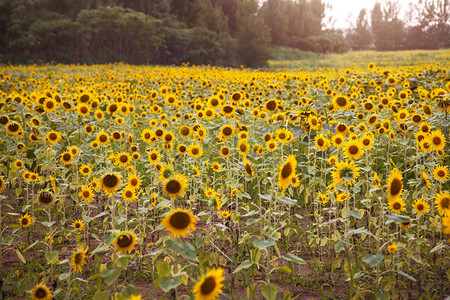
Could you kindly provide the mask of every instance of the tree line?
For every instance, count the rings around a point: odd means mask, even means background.
[[[25,63],[55,62],[70,63],[104,63],[122,61],[134,64],[179,64],[184,63],[258,67],[264,65],[269,58],[269,49],[271,45],[288,47],[317,52],[344,52],[350,49],[363,49],[375,46],[379,50],[392,50],[422,47],[448,47],[448,0],[424,0],[416,8],[416,17],[421,22],[408,28],[398,17],[398,5],[392,1],[383,6],[376,4],[372,12],[369,26],[368,15],[362,10],[355,26],[347,36],[340,30],[325,30],[323,25],[327,4],[321,0],[99,0],[2,0],[0,4],[0,62]],[[424,37],[419,43],[411,42],[419,33]]]

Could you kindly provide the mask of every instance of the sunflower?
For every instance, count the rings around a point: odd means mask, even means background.
[[[121,232],[121,233],[117,235],[113,243],[115,247],[116,251],[119,251],[124,253],[132,251],[134,247],[137,242],[137,238],[135,234],[131,232]]]
[[[220,156],[224,157],[224,158],[229,156],[230,153],[230,149],[228,147],[224,146],[222,148],[221,146],[220,152]]]
[[[377,187],[380,187],[381,185],[378,175],[375,171],[374,173],[373,178],[374,185]]]
[[[392,244],[388,246],[387,251],[392,254],[393,254],[397,251],[398,247],[396,243],[392,243]]]
[[[204,193],[206,197],[214,197],[218,194],[217,193],[213,188],[206,188],[208,189],[204,189]]]
[[[348,140],[344,145],[344,154],[347,158],[358,159],[361,157],[364,152],[362,144],[359,140]]]
[[[82,230],[84,227],[84,222],[81,220],[75,220],[72,224],[74,228],[78,231],[82,231]]]
[[[135,189],[129,186],[126,186],[122,191],[122,198],[128,202],[132,202],[132,201],[136,200],[137,197]]]
[[[67,165],[71,163],[74,157],[73,157],[71,152],[67,151],[66,151],[62,153],[60,159],[63,163]]]
[[[119,152],[115,157],[115,164],[121,167],[122,167],[126,168],[130,162],[132,160],[130,154],[126,152]]]
[[[367,121],[368,125],[371,126],[375,126],[378,122],[378,116],[376,115],[371,115]]]
[[[422,122],[419,127],[419,130],[424,133],[429,133],[431,129],[431,125],[427,122]]]
[[[342,134],[342,135],[346,135],[348,130],[348,126],[347,125],[343,123],[338,123],[340,124],[337,124],[336,128],[336,132]]]
[[[80,104],[78,105],[77,106],[77,113],[81,116],[85,117],[89,115],[90,113],[90,106],[86,104]]]
[[[326,194],[323,194],[323,193],[319,191],[318,194],[319,198],[321,203],[324,204],[328,203],[328,199]]]
[[[127,185],[131,187],[135,190],[139,190],[140,189],[141,181],[141,176],[135,173],[135,172],[130,174],[129,174],[127,178],[128,179],[127,184]]]
[[[10,134],[19,136],[23,130],[22,126],[19,123],[15,122],[11,122],[6,125],[6,131]]]
[[[250,150],[250,145],[249,145],[247,140],[240,140],[238,145],[237,150],[238,150],[240,155],[244,157],[245,157],[249,154]]]
[[[122,140],[124,136],[124,134],[119,131],[115,131],[111,132],[111,139],[116,142]]]
[[[87,203],[92,201],[93,199],[94,193],[91,187],[87,186],[81,186],[81,190],[79,194],[78,195]]]
[[[426,172],[423,172],[422,175],[423,178],[426,186],[427,188],[431,188],[431,184],[428,178],[428,176]]]
[[[222,167],[220,164],[221,163],[216,162],[212,162],[211,165],[211,167],[214,171],[219,172],[221,171]]]
[[[188,154],[192,157],[196,158],[200,157],[203,153],[203,150],[201,146],[197,144],[193,144],[188,147]]]
[[[109,142],[109,136],[106,132],[102,130],[97,135],[96,141],[97,141],[100,146],[103,145],[107,145]]]
[[[243,161],[245,165],[245,171],[246,175],[252,177],[254,176],[254,172],[252,167],[248,159],[244,158],[243,157]]]
[[[277,148],[277,142],[274,140],[270,140],[270,141],[266,143],[266,149],[270,152],[274,152]]]
[[[437,209],[440,215],[448,217],[450,217],[450,193],[446,191],[444,192],[442,192],[436,195],[435,200],[435,206]]]
[[[395,200],[400,198],[402,194],[403,185],[402,180],[402,176],[401,172],[398,171],[395,167],[392,171],[387,183],[387,194],[388,194],[387,198],[389,202],[391,202]]]
[[[43,205],[44,206],[48,206],[52,204],[53,203],[54,199],[53,193],[52,193],[48,191],[42,191],[40,192],[39,192],[37,200],[39,204]]]
[[[344,135],[340,133],[337,133],[333,135],[331,139],[331,143],[332,143],[334,147],[339,148],[343,147],[344,143],[345,143],[345,139]]]
[[[236,108],[232,105],[227,104],[222,106],[220,112],[223,114],[221,115],[227,116],[233,118],[234,118],[234,114],[236,110]]]
[[[50,300],[52,297],[52,293],[50,289],[47,286],[43,285],[38,285],[36,286],[35,286],[32,292],[31,299],[34,300]]]
[[[388,203],[390,211],[394,213],[399,214],[406,209],[406,205],[402,198],[395,198],[397,199],[389,200]]]
[[[294,155],[290,155],[287,159],[285,163],[280,167],[279,171],[278,182],[281,190],[283,190],[288,187],[291,182],[291,177],[296,175],[295,174],[295,168],[297,164],[297,161]]]
[[[84,248],[82,245],[73,255],[71,261],[71,263],[75,272],[77,273],[81,273],[82,271],[82,267],[85,263],[86,265],[86,254],[89,248],[89,247]]]
[[[316,130],[317,131],[321,130],[322,126],[321,122],[319,120],[316,115],[312,114],[310,115],[309,115],[307,120],[309,125],[312,130]]]
[[[438,165],[438,166],[435,167],[433,171],[433,175],[435,179],[443,183],[447,181],[449,177],[449,171],[447,167]]]
[[[350,105],[348,96],[343,95],[338,95],[333,98],[332,102],[336,110],[347,110]]]
[[[361,137],[360,141],[364,149],[371,149],[374,143],[374,136],[372,134],[368,134],[366,133]]]
[[[429,204],[421,198],[419,198],[415,200],[413,204],[414,213],[418,215],[422,215],[428,212],[429,212],[430,208]]]
[[[160,159],[161,157],[160,153],[156,150],[153,149],[148,152],[148,160],[152,165],[157,163]]]
[[[207,274],[202,276],[199,281],[195,285],[193,291],[196,300],[210,300],[217,299],[222,291],[223,286],[222,281],[224,280],[223,273],[223,268],[214,269],[210,270]]]
[[[188,181],[184,174],[180,174],[176,173],[171,177],[167,179],[164,185],[164,193],[168,195],[168,196],[172,198],[176,198],[178,196],[183,196],[183,195],[188,183]]]
[[[322,135],[324,134],[317,134],[315,138],[315,146],[319,151],[323,151],[329,148],[329,147],[331,143],[327,138]]]
[[[176,209],[172,211],[163,219],[162,224],[166,231],[170,231],[171,235],[174,237],[185,237],[191,230],[195,230],[195,226],[196,222],[194,215],[190,211],[181,209]]]
[[[92,168],[88,165],[83,165],[79,168],[79,172],[84,176],[88,176],[87,175],[91,174],[92,170]]]
[[[227,125],[223,125],[220,129],[219,140],[224,141],[230,138],[234,135],[235,130],[233,126],[231,125],[225,124]]]
[[[327,159],[327,163],[331,165],[335,164],[338,160],[337,156],[333,155],[331,156]]]
[[[104,192],[108,195],[112,195],[119,187],[121,183],[121,178],[120,174],[112,173],[107,173],[100,179],[100,183],[102,187]]]
[[[341,202],[343,202],[347,200],[348,198],[347,194],[345,193],[340,193],[336,195],[336,201]]]
[[[19,225],[24,228],[27,228],[31,226],[32,225],[32,221],[31,217],[28,213],[24,215],[19,219]]]
[[[431,144],[434,150],[443,150],[445,146],[446,142],[445,136],[443,135],[441,131],[437,130],[435,130],[430,133],[429,138],[431,142]]]
[[[333,171],[331,175],[333,179],[334,179],[333,184],[334,185],[338,183],[342,183],[345,185],[351,185],[356,182],[356,179],[361,175],[359,174],[360,168],[352,161],[348,162],[348,160],[345,160],[345,162],[336,162],[335,166],[333,167]]]

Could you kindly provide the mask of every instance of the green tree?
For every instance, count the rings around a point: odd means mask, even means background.
[[[352,29],[348,35],[347,39],[348,39],[350,43],[352,48],[356,50],[362,50],[367,49],[370,47],[372,40],[372,36],[370,27],[368,22],[366,10],[362,8],[359,13],[358,18],[356,22],[356,26]]]

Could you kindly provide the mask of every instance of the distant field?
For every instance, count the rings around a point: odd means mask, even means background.
[[[445,63],[450,61],[450,49],[436,50],[421,50],[399,51],[392,51],[384,52],[370,51],[348,52],[344,54],[317,54],[310,52],[299,51],[294,49],[280,48],[272,50],[272,56],[276,58],[269,61],[269,65],[270,69],[280,69],[287,68],[291,69],[304,68],[313,68],[317,67],[326,68],[335,68],[364,67],[372,61],[377,66],[383,67],[402,66],[407,66],[429,64],[433,64],[437,62]]]

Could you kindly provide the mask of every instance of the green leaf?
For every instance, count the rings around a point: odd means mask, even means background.
[[[127,268],[129,264],[129,260],[130,256],[128,255],[124,255],[126,256],[122,256],[117,259],[117,264],[118,266],[124,268],[122,269],[126,269]]]
[[[167,277],[169,274],[170,276],[170,265],[166,262],[162,261],[164,260],[159,260],[156,265],[157,270],[159,277]]]
[[[7,236],[3,237],[0,237],[0,243],[1,245],[5,245],[7,246],[11,245],[11,244],[13,240],[13,236]]]
[[[110,293],[107,289],[106,291],[97,290],[95,294],[94,295],[93,300],[110,300]]]
[[[178,277],[174,278],[164,277],[163,278],[159,278],[158,283],[160,288],[165,292],[169,291],[171,289],[175,288],[181,284],[182,283],[182,279]]]
[[[132,285],[127,286],[123,291],[123,295],[128,299],[129,297],[130,299],[132,295],[139,295],[139,290],[138,292],[137,288]]]
[[[270,239],[268,240],[255,239],[253,242],[253,246],[261,250],[267,249],[266,248],[274,245],[275,243],[275,241]]]
[[[388,214],[387,216],[386,214],[386,219],[389,220],[401,223],[409,223],[411,218],[403,216],[396,214]]]
[[[434,247],[434,248],[430,250],[430,253],[433,253],[446,247],[446,245],[442,243],[439,244]]]
[[[268,284],[267,285],[263,285],[261,288],[261,293],[266,300],[275,300],[277,295],[278,289],[278,287],[274,285]]]
[[[47,259],[47,264],[52,264],[57,260],[59,253],[57,250],[53,250],[52,252],[46,252],[45,255],[46,261]]]
[[[102,245],[104,246],[99,245],[96,249],[91,252],[91,256],[95,254],[100,252],[104,252],[108,250],[109,249],[109,245]]]
[[[366,233],[368,233],[367,229],[364,228],[366,227],[362,227],[354,230],[349,231],[343,235],[347,236],[355,234]]]
[[[72,273],[70,272],[66,272],[59,275],[59,280],[62,281],[68,279]]]
[[[272,273],[274,271],[279,271],[287,274],[291,274],[292,273],[291,269],[287,266],[282,266],[284,267],[274,269],[269,273]]]
[[[375,299],[378,300],[390,300],[390,298],[391,298],[389,293],[388,292],[380,293],[376,292],[375,295]]]
[[[104,279],[105,283],[109,286],[110,285],[117,280],[121,273],[121,270],[119,269],[109,270],[111,269],[105,269],[100,272],[100,276]]]
[[[417,280],[408,274],[400,270],[397,270],[396,272],[401,275],[405,277],[410,280],[411,280],[415,282]]]
[[[22,254],[21,254],[19,250],[15,249],[15,251],[18,257],[22,263],[26,264],[26,261]]]
[[[237,267],[233,273],[237,273],[244,269],[246,269],[252,266],[253,264],[250,260],[246,260],[244,261]]]
[[[283,204],[290,205],[296,205],[297,203],[297,201],[288,197],[284,196],[277,198],[277,201]]]
[[[196,254],[196,250],[193,245],[189,244],[189,243],[181,241],[175,241],[168,239],[165,243],[168,248],[169,249],[179,254],[185,258],[191,260],[197,260]]]
[[[383,261],[384,259],[384,255],[378,254],[380,255],[373,255],[369,253],[362,257],[362,261],[366,263],[371,267],[373,267],[377,265]]]
[[[297,256],[290,253],[288,253],[286,254],[282,257],[288,261],[291,261],[296,263],[299,264],[306,264],[306,262],[301,258],[297,257]]]
[[[241,216],[244,217],[252,216],[260,213],[258,212],[260,211],[255,210],[251,211]]]
[[[265,200],[270,201],[272,198],[272,196],[268,194],[258,194],[259,197]]]
[[[346,214],[352,216],[358,219],[361,219],[362,217],[361,213],[358,211],[350,211]]]
[[[335,252],[338,253],[342,251],[343,250],[345,250],[345,246],[346,246],[345,242],[341,240],[342,241],[337,242],[334,247],[335,248]]]

